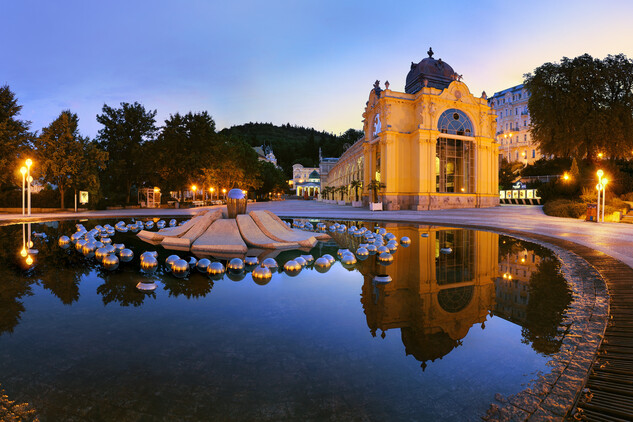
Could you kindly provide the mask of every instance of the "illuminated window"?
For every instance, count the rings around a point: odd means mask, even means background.
[[[466,136],[474,136],[472,123],[465,113],[457,109],[448,109],[441,114],[438,120],[438,130],[442,133]]]
[[[436,191],[448,193],[466,193],[471,192],[474,187],[474,153],[471,142],[462,140],[443,138],[438,138],[436,146]]]

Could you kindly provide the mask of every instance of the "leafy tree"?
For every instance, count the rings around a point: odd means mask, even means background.
[[[18,158],[25,147],[29,145],[29,141],[33,135],[29,131],[30,123],[32,122],[18,119],[22,108],[14,94],[10,89],[8,85],[0,86],[0,183],[10,183],[16,180],[16,167],[19,167],[18,162]]]
[[[259,161],[259,179],[263,184],[255,191],[259,197],[267,197],[269,193],[283,192],[287,184],[285,176],[282,170],[278,168],[273,164],[265,161]]]
[[[154,172],[158,179],[153,183],[169,190],[179,190],[192,184],[198,184],[203,173],[203,169],[211,167],[218,159],[223,140],[215,134],[215,122],[205,110],[199,114],[190,112],[185,115],[176,114],[172,115],[166,120],[161,132],[157,139],[150,148],[150,155],[157,158],[154,164]]]
[[[47,127],[42,130],[42,134],[38,137],[35,143],[44,180],[57,186],[61,197],[61,208],[65,207],[64,196],[67,188],[89,188],[94,194],[99,188],[97,169],[104,169],[107,154],[86,138],[80,135],[78,129],[78,115],[66,109]]]
[[[104,104],[101,115],[97,115],[97,121],[104,126],[98,133],[98,142],[101,148],[108,153],[107,171],[102,175],[106,192],[116,199],[123,199],[116,194],[123,188],[125,189],[125,200],[128,204],[130,200],[132,187],[142,182],[151,169],[153,162],[144,153],[144,145],[154,140],[157,130],[155,123],[156,110],[146,110],[144,106],[136,102],[132,104],[121,102],[119,108],[114,108]]]
[[[546,63],[525,76],[525,85],[530,94],[528,105],[532,123],[531,129],[533,137],[543,154],[553,154],[560,157],[585,157],[592,162],[599,151],[611,157],[621,157],[629,154],[633,146],[633,61],[622,54],[614,56],[609,55],[603,60],[595,59],[586,54],[572,59],[565,57],[559,63]]]
[[[362,188],[362,181],[358,180],[353,180],[350,185],[350,187],[354,190],[355,194],[355,201],[358,202],[359,200],[359,196],[358,192],[359,188]]]

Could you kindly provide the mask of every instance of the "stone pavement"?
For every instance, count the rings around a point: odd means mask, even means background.
[[[491,229],[518,231],[528,235],[534,233],[574,242],[600,251],[633,267],[633,225],[617,223],[592,223],[579,220],[546,216],[540,206],[523,206],[509,205],[492,208],[443,210],[433,211],[412,211],[408,210],[371,212],[366,208],[357,208],[320,203],[316,201],[290,200],[270,202],[249,203],[248,210],[268,209],[282,217],[303,217],[387,221],[393,222],[402,221]],[[31,217],[31,221],[46,220],[54,220],[62,218],[104,218],[166,216],[185,216],[194,214],[205,208],[191,208],[189,209],[135,209],[37,214]],[[20,214],[0,214],[0,225],[26,221]]]

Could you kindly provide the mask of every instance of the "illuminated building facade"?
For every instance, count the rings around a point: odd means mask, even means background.
[[[347,185],[353,180],[361,180],[363,184],[363,203],[368,204],[372,195],[368,187],[373,179],[385,185],[380,194],[380,200],[386,210],[409,209],[419,210],[474,207],[489,207],[498,205],[498,146],[495,140],[495,116],[484,93],[479,98],[472,95],[457,73],[445,61],[433,59],[433,51],[429,50],[429,57],[411,65],[404,92],[392,91],[387,81],[383,90],[377,80],[370,92],[364,113],[364,137],[343,154],[328,176],[327,186],[339,187]],[[361,168],[361,175],[354,175]]]
[[[495,111],[497,115],[497,124],[496,135],[499,145],[499,156],[504,158],[510,162],[521,162],[525,164],[532,164],[542,157],[537,145],[532,141],[530,130],[530,116],[528,110],[528,106],[529,92],[525,89],[523,85],[517,85],[494,94],[489,100],[489,104]]]

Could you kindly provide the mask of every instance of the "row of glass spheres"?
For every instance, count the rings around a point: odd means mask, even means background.
[[[71,237],[61,236],[58,241],[60,247],[67,249],[73,243],[76,249],[87,257],[94,257],[108,270],[116,270],[121,262],[130,262],[134,256],[133,252],[122,244],[113,244],[110,238],[116,231],[123,232],[131,231],[135,232],[144,229],[152,229],[154,221],[145,222],[138,221],[126,225],[122,220],[113,227],[107,224],[103,226],[98,225],[88,232],[82,224],[75,225],[77,230]],[[272,272],[278,268],[277,262],[271,258],[267,258],[260,264],[257,257],[248,257],[243,261],[239,258],[233,258],[227,265],[226,270],[221,262],[212,262],[205,258],[198,260],[192,256],[187,260],[181,258],[177,255],[170,255],[165,262],[165,271],[179,278],[184,278],[195,268],[199,272],[207,274],[213,278],[220,278],[227,271],[235,275],[242,273],[246,267],[255,267],[251,273],[255,280],[269,280],[272,276]],[[365,228],[358,229],[353,225],[349,229],[343,224],[337,223],[329,227],[329,231],[348,232],[358,237],[362,236],[365,243],[360,244],[355,254],[347,249],[339,249],[337,253],[344,267],[349,268],[357,263],[357,259],[364,260],[370,255],[378,254],[377,261],[384,266],[393,263],[393,256],[398,246],[396,236],[382,228],[376,228],[377,232],[373,233]],[[314,262],[314,268],[321,273],[327,272],[335,260],[331,255],[326,254],[316,260],[310,255],[303,255],[285,263],[284,270],[289,276],[297,276],[305,266]],[[140,255],[141,269],[146,274],[153,274],[158,267],[158,252],[148,251]],[[412,241],[407,237],[402,237],[399,243],[406,248]],[[298,223],[294,226],[311,231],[311,223],[304,224]],[[317,223],[317,230],[325,231],[328,227],[323,223]],[[164,220],[159,220],[156,224],[158,229],[164,228],[166,224]],[[152,289],[152,282],[149,288],[143,283],[139,283],[140,289]],[[176,220],[172,219],[169,223],[170,227],[177,226]]]

